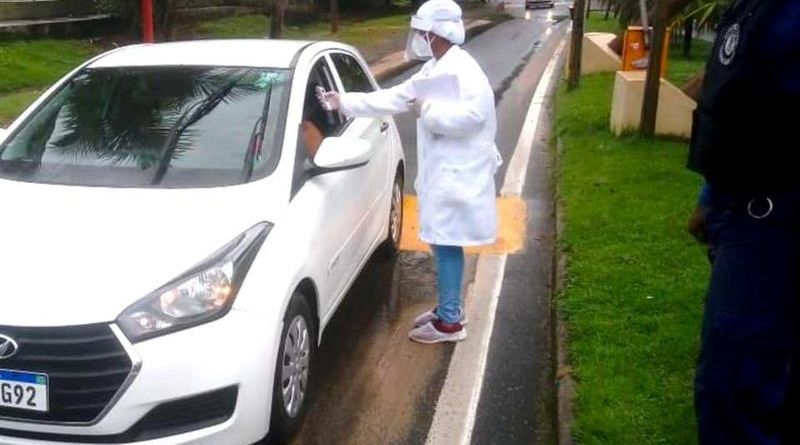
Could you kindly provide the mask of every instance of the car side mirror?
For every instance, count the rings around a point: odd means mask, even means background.
[[[360,138],[344,137],[328,137],[323,140],[313,160],[314,167],[322,173],[333,171],[338,171],[352,169],[360,167],[368,163],[372,153],[372,144],[368,141]]]
[[[5,139],[8,133],[8,130],[4,128],[0,128],[0,143],[2,143]]]

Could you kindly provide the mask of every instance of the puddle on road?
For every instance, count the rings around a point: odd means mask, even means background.
[[[424,441],[452,349],[452,345],[419,345],[408,340],[407,335],[414,318],[420,313],[434,305],[436,280],[430,255],[426,253],[403,253],[394,261],[374,259],[358,279],[326,330],[318,355],[315,395],[303,428],[292,443],[296,445],[375,444],[403,444]],[[468,258],[466,277],[474,276],[475,258]]]

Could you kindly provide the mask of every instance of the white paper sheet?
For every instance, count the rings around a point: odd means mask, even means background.
[[[413,81],[413,85],[417,100],[422,102],[432,100],[455,101],[459,99],[460,95],[458,77],[452,74],[445,74],[437,76],[421,79]]]

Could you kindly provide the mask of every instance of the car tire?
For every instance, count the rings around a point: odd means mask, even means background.
[[[386,239],[381,247],[381,255],[386,259],[391,259],[395,257],[400,249],[400,242],[402,235],[403,219],[404,179],[402,170],[398,168],[392,188],[392,194],[390,202],[389,220]]]
[[[308,301],[301,293],[295,292],[285,314],[276,364],[273,389],[270,437],[277,443],[287,443],[299,428],[307,411],[312,387],[312,373],[317,344],[316,327]]]

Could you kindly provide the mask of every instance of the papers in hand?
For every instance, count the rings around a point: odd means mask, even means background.
[[[458,77],[452,74],[444,74],[438,76],[414,80],[412,84],[415,91],[416,98],[418,102],[425,102],[430,100],[445,101],[457,101],[460,97]]]

